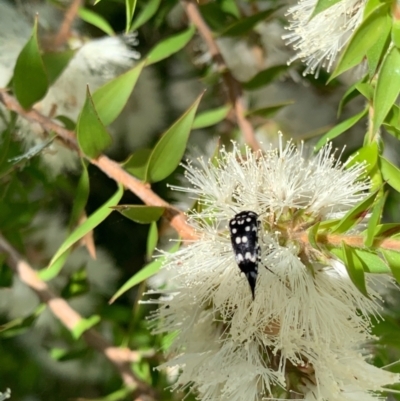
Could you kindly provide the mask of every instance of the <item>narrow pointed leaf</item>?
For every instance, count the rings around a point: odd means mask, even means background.
[[[368,297],[368,294],[365,281],[364,264],[361,259],[360,259],[352,248],[348,246],[342,241],[342,247],[345,264],[349,276],[353,283],[357,288],[364,296]]]
[[[215,125],[225,119],[232,108],[231,106],[223,106],[218,108],[206,111],[198,114],[195,119],[193,123],[192,129],[196,129],[208,127]]]
[[[58,276],[65,264],[72,251],[72,248],[69,248],[56,259],[52,264],[45,268],[41,269],[38,273],[39,276],[41,280],[45,281],[49,281],[53,279]]]
[[[380,156],[379,161],[381,173],[384,180],[393,188],[397,191],[400,192],[400,172],[399,168],[394,165],[385,158],[382,156]]]
[[[365,169],[365,175],[368,175],[378,163],[379,152],[378,143],[374,142],[364,146],[358,150],[351,156],[351,160],[346,164],[346,168],[349,168],[356,164],[360,163],[364,163],[366,168]]]
[[[326,143],[344,133],[353,126],[365,116],[367,115],[368,109],[366,108],[359,113],[340,123],[327,132],[318,142],[315,147],[315,151],[317,151],[323,147]]]
[[[400,50],[396,47],[392,47],[386,56],[379,71],[377,83],[375,88],[374,99],[373,131],[376,132],[379,128],[392,107],[398,96],[400,91]]]
[[[78,12],[79,17],[84,21],[96,27],[108,35],[112,36],[116,34],[115,33],[108,21],[100,15],[92,11],[85,8],[80,8]]]
[[[147,63],[148,65],[156,63],[172,55],[179,51],[187,45],[194,35],[196,31],[195,26],[190,26],[188,29],[182,32],[163,40],[154,46],[149,52],[147,56]]]
[[[279,65],[271,67],[259,72],[252,78],[249,81],[242,83],[243,88],[247,90],[254,90],[267,85],[274,81],[278,77],[289,68],[287,64]]]
[[[394,251],[381,249],[380,251],[384,256],[389,266],[394,277],[399,284],[400,282],[400,253]]]
[[[370,247],[373,245],[375,234],[376,228],[380,222],[387,195],[387,192],[385,195],[380,198],[374,207],[372,213],[371,217],[369,219],[367,228],[367,232],[364,243],[366,247]]]
[[[53,257],[49,265],[49,269],[55,261],[67,250],[89,232],[99,225],[112,211],[112,207],[117,205],[120,200],[123,194],[123,188],[120,186],[114,195],[105,203],[93,213],[89,216],[87,220],[79,226],[70,234],[57,251]]]
[[[149,260],[152,256],[157,244],[158,240],[158,230],[157,223],[153,221],[150,225],[150,227],[147,239],[146,248],[146,255]]]
[[[363,220],[374,202],[377,195],[379,191],[375,191],[360,203],[355,206],[342,218],[338,224],[331,232],[338,233],[342,233],[347,231],[360,221]]]
[[[183,156],[197,109],[203,94],[201,94],[189,108],[162,136],[155,146],[150,156],[147,167],[146,176],[146,182],[157,182],[169,176],[176,168],[179,164]]]
[[[390,274],[390,269],[388,265],[385,260],[384,260],[375,253],[362,249],[353,249],[359,259],[363,262],[364,270],[366,272],[374,274]]]
[[[100,119],[105,126],[109,125],[116,119],[123,109],[131,94],[140,75],[142,70],[145,65],[146,61],[143,61],[130,70],[108,82],[94,92],[92,97],[95,108]]]
[[[388,13],[389,8],[388,4],[384,3],[369,14],[367,18],[361,23],[353,34],[349,42],[343,52],[334,71],[330,77],[329,81],[336,77],[345,71],[360,63],[367,53],[367,52],[381,36],[386,30],[388,22],[390,25],[390,19]]]
[[[32,35],[22,50],[17,59],[14,70],[13,80],[14,92],[17,99],[23,108],[28,109],[34,104],[44,97],[48,88],[48,80],[44,65],[41,57],[37,37],[37,18],[35,21]]]
[[[143,268],[133,276],[124,284],[120,288],[112,297],[108,303],[111,304],[124,293],[136,285],[146,280],[155,274],[159,271],[162,265],[165,258],[164,257],[160,257],[155,260]],[[179,248],[179,241],[169,250],[169,253],[175,253]]]
[[[78,323],[71,331],[71,333],[74,339],[79,339],[85,331],[89,330],[90,329],[96,325],[101,321],[101,317],[98,315],[94,315],[86,319],[81,319]]]
[[[46,308],[46,304],[39,304],[35,309],[30,315],[21,318],[17,318],[4,324],[0,325],[0,336],[7,338],[22,334],[30,329],[31,329],[32,325],[35,321],[41,314]]]
[[[265,118],[270,118],[272,117],[279,111],[284,107],[294,104],[294,101],[287,101],[285,102],[279,103],[268,106],[263,107],[258,109],[250,110],[246,113],[246,116],[249,117],[257,116]]]
[[[126,18],[126,27],[125,32],[127,33],[130,31],[131,23],[132,20],[135,12],[137,1],[138,0],[125,0]]]
[[[150,19],[157,11],[161,2],[161,0],[148,0],[145,4],[143,8],[137,16],[133,22],[131,28],[132,31],[136,30]]]
[[[317,2],[313,11],[311,15],[310,20],[314,18],[315,16],[329,8],[341,1],[342,0],[317,0]]]
[[[392,33],[391,34],[392,41],[398,49],[399,47],[400,49],[400,20],[396,19],[393,19]]]
[[[89,177],[85,162],[82,159],[82,172],[75,192],[73,204],[68,226],[70,230],[76,225],[84,210],[88,199],[89,193]]]
[[[256,25],[265,20],[275,12],[278,8],[275,8],[263,11],[262,11],[248,17],[242,18],[238,21],[230,25],[219,33],[219,36],[244,36],[248,34]]]
[[[52,52],[43,54],[42,58],[48,78],[49,84],[53,84],[61,74],[75,54],[75,50],[68,50],[61,52]]]
[[[87,88],[86,100],[77,122],[77,137],[79,146],[83,153],[90,158],[95,159],[111,144],[112,140],[110,135],[99,118],[94,105],[89,89]]]
[[[165,208],[161,207],[141,205],[119,205],[112,208],[117,211],[126,217],[138,223],[143,224],[148,224],[157,221],[161,217],[165,210]]]
[[[152,152],[152,149],[142,148],[144,149],[140,149],[131,155],[122,165],[124,169],[137,178],[143,181],[145,180],[148,161]]]
[[[319,247],[317,241],[317,237],[319,226],[319,222],[315,224],[308,230],[308,238],[310,243],[313,248],[318,249],[319,249]]]
[[[381,35],[367,52],[366,55],[368,63],[368,72],[370,77],[374,76],[379,65],[383,57],[386,53],[390,44],[390,38],[391,26],[389,19]]]
[[[400,232],[400,224],[398,223],[388,223],[384,224],[379,224],[376,228],[374,233],[375,237],[388,237],[397,236]]]

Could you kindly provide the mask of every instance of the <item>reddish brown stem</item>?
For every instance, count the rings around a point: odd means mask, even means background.
[[[59,30],[53,41],[52,46],[55,50],[56,49],[61,46],[67,41],[70,34],[72,24],[78,12],[82,0],[72,0],[71,5],[65,13],[63,21]]]
[[[21,281],[34,291],[42,302],[46,304],[52,312],[60,321],[63,325],[71,331],[82,321],[82,317],[62,298],[55,294],[48,286],[45,282],[40,279],[37,273],[10,244],[1,234],[0,237],[0,252],[7,254],[7,263]],[[131,363],[139,360],[140,356],[138,352],[133,351],[128,348],[122,348],[114,346],[105,339],[95,329],[89,329],[83,333],[82,337],[88,345],[99,352],[112,363],[119,373],[124,383],[139,393],[143,393],[154,397],[154,390],[149,386],[137,378],[133,373],[131,367]]]
[[[252,126],[246,117],[246,109],[244,103],[243,91],[241,85],[234,77],[229,70],[224,60],[221,52],[215,40],[211,31],[205,22],[201,15],[195,0],[183,0],[182,4],[189,19],[196,27],[206,44],[214,62],[222,76],[225,85],[227,89],[229,98],[234,108],[237,123],[244,137],[246,143],[255,151],[260,150],[260,146],[257,140]]]
[[[96,159],[88,159],[91,163],[95,165],[108,176],[132,192],[142,200],[146,205],[165,207],[164,217],[168,219],[173,227],[177,230],[182,239],[187,240],[192,240],[197,238],[196,234],[192,228],[187,224],[185,215],[180,211],[169,204],[152,191],[149,185],[142,182],[132,176],[128,173],[116,162],[110,159],[106,155],[102,155]],[[82,156],[77,143],[76,137],[74,132],[66,129],[37,111],[33,109],[29,110],[24,110],[19,104],[15,98],[4,91],[0,91],[0,101],[5,105],[7,109],[11,110],[30,121],[38,123],[47,131],[56,133],[58,137],[71,149],[76,151]]]

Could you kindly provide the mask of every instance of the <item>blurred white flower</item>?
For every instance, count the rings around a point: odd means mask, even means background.
[[[283,37],[287,44],[292,44],[297,53],[289,62],[299,59],[307,65],[303,74],[314,73],[318,74],[319,69],[323,67],[329,72],[338,54],[347,43],[356,27],[361,23],[366,2],[365,0],[342,0],[312,18],[311,17],[318,0],[299,0],[299,2],[288,10],[290,26],[286,29],[293,31]]]
[[[315,222],[342,217],[349,209],[367,196],[370,182],[359,180],[363,165],[346,166],[336,161],[329,144],[314,157],[307,157],[303,145],[298,149],[289,143],[284,147],[281,142],[279,148],[256,154],[247,149],[244,156],[235,144],[232,153],[222,149],[218,158],[207,162],[200,160],[200,168],[187,165],[187,176],[193,188],[177,188],[199,199],[199,210],[189,216],[189,221],[199,236],[199,240],[167,257],[165,267],[175,274],[176,289],[161,292],[164,296],[156,301],[160,306],[153,319],[155,333],[171,333],[172,340],[168,350],[170,359],[164,366],[177,366],[182,370],[175,387],[192,388],[205,401],[254,401],[269,397],[286,398],[289,391],[297,392],[310,400],[338,401],[351,400],[352,391],[367,398],[370,391],[382,390],[383,386],[400,380],[397,375],[372,367],[360,354],[362,345],[371,340],[369,315],[379,318],[378,295],[367,282],[370,299],[363,296],[352,283],[342,263],[325,257],[301,239],[305,228]],[[245,278],[236,264],[227,224],[238,212],[248,210],[258,213],[261,224],[259,235],[260,257],[254,302]],[[312,265],[315,275],[311,274],[306,264]]]
[[[11,392],[9,388],[8,387],[4,393],[0,392],[0,401],[3,401],[11,397]]]

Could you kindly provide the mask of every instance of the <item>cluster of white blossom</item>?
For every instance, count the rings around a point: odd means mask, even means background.
[[[0,392],[0,401],[3,401],[11,397],[11,393],[10,389],[7,388],[5,392],[4,393]]]
[[[167,258],[164,268],[173,272],[176,287],[160,292],[159,306],[153,318],[154,333],[171,333],[171,342],[167,348],[169,359],[163,367],[177,367],[180,372],[175,388],[191,388],[204,401],[257,401],[263,399],[280,399],[303,398],[310,401],[376,400],[375,392],[383,390],[385,386],[399,381],[399,376],[373,366],[367,362],[368,356],[362,347],[372,339],[370,331],[370,316],[380,317],[379,294],[370,286],[372,278],[366,279],[370,298],[363,296],[352,283],[343,264],[313,248],[308,242],[305,229],[315,222],[339,218],[368,195],[369,181],[359,179],[364,167],[358,164],[351,166],[337,162],[329,144],[314,157],[308,157],[305,147],[296,148],[291,142],[284,147],[281,140],[279,148],[256,154],[246,148],[244,155],[236,144],[231,152],[222,149],[218,157],[209,161],[199,160],[201,167],[186,166],[187,176],[193,188],[175,188],[189,193],[199,201],[197,210],[189,216],[189,222],[200,238]],[[231,244],[228,223],[237,213],[248,210],[256,212],[261,222],[259,237],[261,252],[254,302],[245,277],[240,273]]]
[[[312,16],[315,8],[317,4],[317,0],[301,0],[287,11],[290,20],[290,24],[288,28],[292,32],[284,37],[287,43],[293,45],[296,54],[289,62],[299,59],[305,63],[307,67],[303,74],[314,73],[318,74],[319,68],[324,67],[329,72],[338,54],[344,47],[347,43],[356,27],[361,23],[366,2],[365,0],[344,0],[340,1],[314,16]]]

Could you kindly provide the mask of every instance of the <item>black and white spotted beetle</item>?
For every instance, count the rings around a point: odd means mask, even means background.
[[[245,274],[251,289],[253,301],[255,297],[255,289],[258,272],[258,265],[260,261],[260,247],[258,241],[258,234],[260,223],[258,214],[252,211],[242,211],[234,216],[229,222],[230,237],[236,261],[241,271]]]

